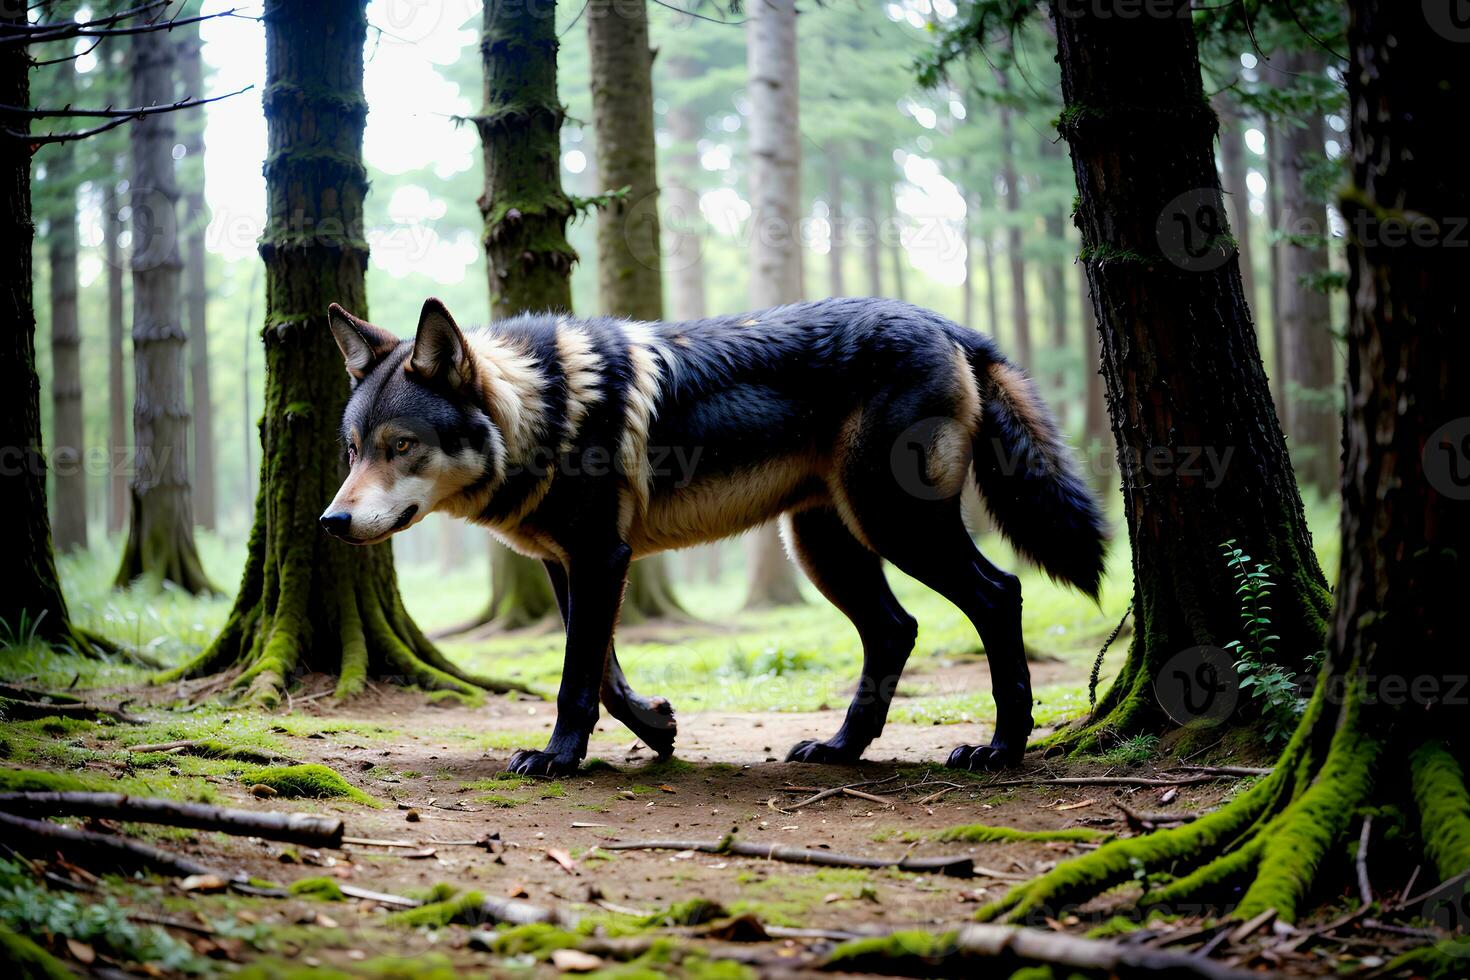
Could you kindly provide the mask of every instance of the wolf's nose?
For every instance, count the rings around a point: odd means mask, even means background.
[[[323,514],[319,519],[320,527],[325,531],[337,537],[345,537],[350,529],[352,518],[350,512],[340,511],[339,512]]]

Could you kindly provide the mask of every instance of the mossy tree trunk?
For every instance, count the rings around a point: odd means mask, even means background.
[[[751,211],[750,258],[750,292],[753,307],[761,308],[800,301],[802,290],[798,224],[801,208],[801,184],[797,44],[797,14],[793,0],[766,0],[747,9],[747,56],[749,115],[749,163]],[[793,564],[787,558],[775,526],[765,526],[748,535],[749,570],[745,606],[751,609],[802,602]],[[882,247],[881,241],[875,240],[874,251]]]
[[[0,461],[0,508],[14,517],[7,542],[7,557],[12,573],[0,595],[0,640],[23,639],[30,633],[42,640],[91,651],[93,640],[72,624],[56,570],[46,492],[46,458],[42,438],[39,379],[35,360],[35,322],[32,291],[32,253],[34,233],[31,211],[31,147],[28,141],[0,134],[0,241],[5,261],[0,261],[0,417],[6,421],[8,447]],[[29,56],[25,45],[0,45],[0,105],[29,106]],[[0,9],[0,27],[27,23],[24,4]],[[5,129],[29,133],[28,117],[0,118]]]
[[[653,322],[664,319],[658,185],[653,111],[652,52],[649,46],[646,4],[624,0],[590,0],[586,13],[590,59],[590,82],[598,173],[602,192],[628,191],[598,210],[597,238],[599,299],[603,314]],[[659,618],[688,616],[673,593],[668,564],[662,554],[638,560],[631,566],[621,612],[621,622],[630,623]]]
[[[1202,90],[1196,41],[1184,0],[1177,0],[1172,14],[1122,20],[1093,10],[1054,11],[1065,106],[1059,126],[1070,147],[1079,196],[1076,217],[1101,340],[1102,365],[1123,482],[1124,510],[1131,545],[1136,626],[1128,658],[1089,722],[1061,736],[1062,742],[1086,746],[1098,737],[1157,731],[1169,724],[1154,695],[1153,682],[1170,659],[1201,646],[1223,647],[1240,636],[1241,613],[1232,576],[1219,552],[1229,539],[1269,570],[1275,585],[1273,620],[1278,661],[1299,671],[1322,646],[1329,596],[1309,535],[1301,501],[1264,373],[1224,212],[1213,152],[1216,119]]]
[[[351,547],[321,533],[316,521],[347,473],[337,432],[350,388],[326,321],[332,301],[359,312],[366,310],[365,277],[368,247],[363,238],[363,201],[368,181],[361,154],[366,107],[362,91],[363,49],[366,32],[364,0],[328,0],[308,5],[282,0],[268,0],[264,8],[268,68],[263,99],[268,126],[267,188],[269,221],[259,248],[266,268],[265,364],[266,392],[261,432],[262,460],[248,560],[234,608],[220,636],[195,660],[161,679],[235,670],[233,685],[261,705],[275,705],[294,674],[315,670],[337,675],[337,696],[360,693],[368,676],[469,693],[479,686],[499,687],[469,676],[448,662],[417,629],[399,596],[390,545]]]
[[[181,318],[179,232],[174,164],[175,126],[170,113],[159,113],[132,122],[130,132],[132,159],[130,194],[132,247],[134,384],[133,419],[134,454],[128,535],[115,583],[123,588],[140,579],[155,584],[167,581],[196,594],[216,591],[206,576],[195,546],[188,452],[189,414],[185,394],[184,350],[186,337]],[[176,101],[174,42],[166,31],[149,31],[132,36],[132,99],[135,106],[165,105]]]
[[[192,500],[197,525],[213,530],[217,522],[214,425],[207,326],[207,289],[205,232],[210,217],[205,203],[204,118],[202,109],[188,110],[180,122],[180,142],[186,154],[179,170],[184,188],[181,223],[185,246],[185,281],[184,298],[187,314],[193,441],[194,480]],[[179,68],[179,99],[198,98],[205,92],[199,23],[175,28]]]
[[[571,311],[570,274],[578,256],[566,239],[566,227],[575,210],[560,181],[560,128],[566,112],[557,95],[557,42],[553,3],[528,4],[514,0],[487,0],[484,6],[481,51],[483,70],[483,107],[476,121],[482,145],[486,187],[478,203],[482,214],[492,318],[505,318],[529,311]],[[483,626],[508,629],[552,622],[558,614],[555,599],[541,563],[491,542],[491,600],[483,612],[459,630]]]
[[[1358,0],[1350,5],[1352,186],[1341,201],[1348,229],[1349,297],[1346,443],[1340,571],[1327,658],[1308,710],[1271,775],[1228,804],[1185,827],[1112,843],[1015,889],[983,914],[1028,920],[1160,871],[1170,878],[1143,898],[1142,909],[1205,901],[1245,920],[1272,908],[1283,922],[1298,923],[1314,898],[1337,897],[1353,875],[1350,848],[1358,816],[1372,812],[1388,830],[1373,848],[1366,866],[1381,895],[1403,890],[1423,853],[1416,892],[1470,869],[1470,797],[1465,782],[1467,717],[1461,608],[1470,588],[1467,421],[1470,416],[1470,336],[1463,330],[1461,296],[1470,258],[1451,236],[1470,203],[1458,155],[1443,151],[1442,136],[1458,123],[1470,85],[1470,67],[1450,38],[1435,31],[1418,7],[1389,0]],[[1464,887],[1445,896],[1463,930]],[[1432,975],[1463,975],[1463,958],[1442,971]]]

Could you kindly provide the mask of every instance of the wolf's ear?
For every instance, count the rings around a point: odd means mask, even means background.
[[[343,355],[347,371],[355,384],[360,381],[399,344],[398,338],[384,330],[357,318],[334,302],[329,308],[329,327]]]
[[[428,382],[442,383],[456,389],[472,379],[471,355],[465,337],[442,302],[435,298],[429,298],[424,303],[409,364],[411,372]]]

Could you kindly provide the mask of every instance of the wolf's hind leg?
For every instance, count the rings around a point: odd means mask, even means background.
[[[829,741],[804,741],[791,748],[787,761],[823,763],[853,763],[883,730],[893,692],[916,639],[917,623],[900,605],[887,584],[879,557],[856,539],[833,508],[819,508],[788,515],[791,548],[799,563],[819,590],[852,621],[862,639],[864,655],[861,679],[841,729]]]
[[[613,646],[609,651],[607,667],[600,693],[600,700],[612,716],[620,721],[662,758],[671,755],[677,730],[673,707],[667,699],[660,697],[644,697],[633,690],[623,673]],[[544,563],[564,624],[567,620],[568,586],[565,569],[559,562],[548,560]]]
[[[620,721],[662,758],[672,755],[677,729],[673,706],[667,699],[659,696],[643,696],[633,690],[626,679],[613,648],[610,652],[607,670],[601,691],[601,699],[609,714]]]

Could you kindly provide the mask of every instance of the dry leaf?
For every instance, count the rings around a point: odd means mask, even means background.
[[[841,893],[833,892],[825,895],[822,900],[825,904],[833,903],[844,900],[847,897]]]
[[[179,884],[180,889],[184,891],[194,891],[207,893],[222,891],[228,887],[228,883],[223,878],[213,874],[199,874],[185,877]]]
[[[314,924],[320,927],[330,929],[338,927],[340,922],[322,913],[317,913],[313,920]]]
[[[262,784],[255,784],[250,787],[250,793],[257,798],[271,798],[278,795],[277,791],[272,787]]]
[[[96,961],[96,953],[91,945],[69,937],[66,941],[67,950],[72,957],[84,965],[90,965]]]
[[[588,972],[599,969],[604,965],[604,961],[601,957],[573,949],[555,949],[551,955],[552,964],[558,969],[564,972]]]
[[[576,866],[568,851],[558,848],[548,848],[546,851],[547,858],[555,862],[564,870],[570,874],[576,874]]]
[[[659,784],[658,788],[663,792],[672,794],[677,792],[675,788],[667,784]]]
[[[515,881],[508,885],[505,893],[508,898],[519,899],[528,897],[529,893],[524,882]]]
[[[1086,799],[1081,801],[1054,806],[1054,809],[1058,811],[1065,811],[1078,809],[1092,805],[1097,801],[1093,799]]]

